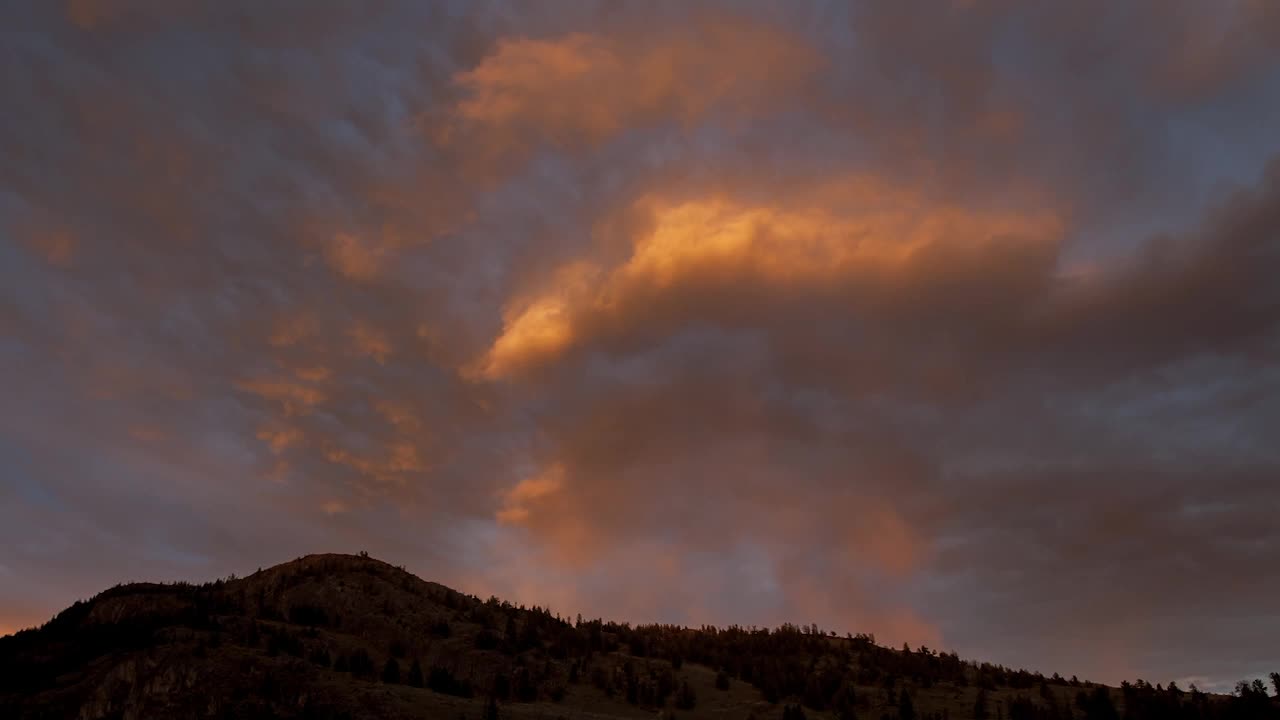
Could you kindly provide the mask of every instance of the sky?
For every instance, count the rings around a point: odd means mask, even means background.
[[[825,2],[401,2],[114,0],[0,0],[0,548],[0,633],[27,627],[117,582],[240,576],[307,553],[363,551],[464,591],[616,620],[759,625],[800,622],[1082,679],[1196,682],[1208,689],[1280,669],[1280,207],[1280,9],[1268,0]]]

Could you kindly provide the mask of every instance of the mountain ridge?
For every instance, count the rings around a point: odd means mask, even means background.
[[[67,608],[43,625],[0,638],[0,718],[71,717],[94,720],[158,717],[437,718],[618,718],[633,717],[798,718],[1022,719],[1202,718],[1280,718],[1280,706],[1252,684],[1231,698],[1138,682],[1117,688],[961,659],[954,653],[881,647],[868,635],[836,635],[813,626],[698,628],[563,619],[549,610],[467,595],[370,556],[327,553],[303,556],[247,575],[202,583],[133,583],[117,585]]]

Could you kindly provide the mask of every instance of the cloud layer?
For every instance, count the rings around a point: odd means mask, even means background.
[[[807,622],[1095,680],[1200,678],[1210,685],[1275,670],[1277,576],[1280,457],[1267,430],[1280,421],[1280,178],[1280,17],[1269,3],[770,3],[385,4],[76,2],[17,4],[0,36],[0,165],[0,462],[0,630],[38,623],[73,600],[124,579],[209,578],[317,551],[366,549],[447,584],[591,615],[680,622]]]

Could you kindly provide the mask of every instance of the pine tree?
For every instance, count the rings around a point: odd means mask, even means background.
[[[989,716],[987,697],[985,689],[980,688],[975,701],[973,712],[973,716],[974,720],[987,720]]]
[[[723,691],[726,691],[730,689],[730,679],[728,673],[722,669],[717,672],[715,683],[716,688]]]
[[[696,705],[696,695],[692,687],[688,684],[687,680],[683,680],[676,694],[675,704],[677,708],[684,710],[692,710]]]
[[[801,705],[784,705],[783,720],[806,720],[806,716]]]
[[[389,658],[382,673],[382,682],[390,684],[399,684],[401,677],[400,667],[398,661],[394,658]]]
[[[904,689],[900,692],[899,699],[899,720],[916,720],[916,713],[909,693]]]
[[[849,682],[844,682],[834,695],[831,702],[833,712],[838,720],[855,720],[856,716],[856,691],[854,685]]]

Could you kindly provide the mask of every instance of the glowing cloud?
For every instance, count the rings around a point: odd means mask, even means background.
[[[531,506],[541,500],[559,492],[563,489],[565,477],[565,469],[563,465],[553,464],[537,475],[522,480],[504,493],[502,506],[494,516],[502,524],[520,524],[529,519]]]
[[[271,346],[279,348],[290,347],[297,344],[303,340],[312,337],[317,331],[316,321],[312,317],[304,315],[289,315],[277,319],[267,341]]]
[[[376,277],[379,271],[380,252],[355,235],[339,233],[325,246],[324,256],[329,265],[338,273],[350,279],[358,281],[369,281]]]
[[[719,109],[739,115],[771,111],[773,99],[791,93],[821,66],[818,53],[783,31],[728,17],[690,22],[684,30],[667,30],[650,36],[642,32],[633,37],[573,33],[552,39],[510,38],[501,40],[494,51],[473,69],[458,73],[454,80],[465,95],[455,107],[452,122],[437,131],[448,145],[468,144],[494,159],[544,141],[564,146],[603,141],[632,126],[670,122],[691,123]]]
[[[386,333],[365,323],[358,323],[350,328],[348,332],[354,348],[358,354],[371,358],[380,364],[384,363],[392,351],[392,345]]]
[[[242,390],[279,404],[286,416],[306,414],[325,400],[325,394],[317,388],[287,380],[271,379],[242,380],[236,384]]]
[[[257,438],[268,444],[273,453],[279,454],[290,447],[299,443],[305,437],[300,429],[291,427],[281,428],[273,428],[268,427],[258,430]]]
[[[920,275],[934,271],[938,253],[981,255],[987,248],[1022,244],[1037,248],[1057,244],[1063,224],[1055,212],[993,211],[930,203],[927,198],[868,179],[858,179],[816,189],[813,196],[779,206],[750,205],[722,196],[675,202],[651,196],[636,203],[652,221],[635,239],[629,259],[610,269],[580,260],[557,271],[542,294],[510,304],[506,312],[503,330],[486,353],[469,368],[473,374],[490,379],[504,377],[545,362],[570,350],[587,328],[617,327],[644,310],[658,296],[680,288],[754,287],[766,292],[832,290],[855,285],[886,287],[920,281]]]

